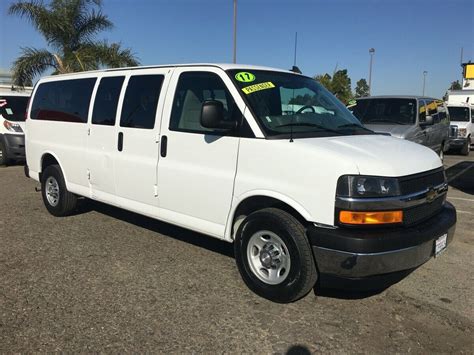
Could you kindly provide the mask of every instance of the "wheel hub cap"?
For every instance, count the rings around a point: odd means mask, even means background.
[[[45,189],[46,197],[48,202],[51,206],[55,207],[58,205],[59,201],[59,185],[56,179],[52,176],[51,176],[47,178],[45,185]]]
[[[250,238],[247,248],[247,259],[252,273],[260,280],[268,284],[275,285],[284,281],[289,273],[291,262],[289,253],[286,245],[278,235],[269,231],[259,231]]]

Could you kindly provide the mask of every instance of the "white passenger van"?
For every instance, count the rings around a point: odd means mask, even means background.
[[[26,147],[29,177],[41,182],[43,200],[49,212],[56,216],[65,216],[74,210],[77,196],[84,196],[234,243],[237,264],[244,281],[257,294],[278,302],[294,301],[308,293],[319,277],[361,280],[390,275],[415,268],[443,251],[453,238],[456,220],[455,208],[446,201],[447,186],[442,164],[436,153],[421,145],[374,133],[363,127],[337,99],[313,79],[286,71],[254,66],[197,64],[117,69],[47,77],[40,80],[35,88],[28,114]]]

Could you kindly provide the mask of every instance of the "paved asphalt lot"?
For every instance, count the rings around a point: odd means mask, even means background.
[[[450,155],[445,160],[450,178],[460,175],[451,182],[449,200],[458,208],[458,225],[455,240],[441,257],[431,260],[396,284],[376,294],[318,290],[297,302],[286,305],[272,303],[251,293],[242,282],[234,262],[231,245],[151,219],[93,202],[83,203],[75,216],[56,218],[48,214],[42,203],[40,193],[34,191],[36,183],[24,177],[22,167],[14,166],[0,169],[0,352],[117,352],[210,353],[219,352],[242,353],[303,353],[320,351],[361,353],[406,352],[424,353],[473,352],[474,292],[474,167],[463,172],[463,161],[474,163],[474,151],[469,158]]]

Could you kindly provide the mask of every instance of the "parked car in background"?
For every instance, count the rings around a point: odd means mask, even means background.
[[[0,86],[0,166],[5,165],[12,161],[25,161],[25,138],[24,134],[25,128],[25,121],[27,106],[31,91],[31,89],[27,88],[21,91],[13,89],[9,86]]]
[[[451,144],[451,148],[458,151],[464,155],[468,155],[470,150],[473,148],[474,140],[474,90],[454,90],[448,92],[448,98],[447,103],[452,125],[457,132],[457,139],[452,140]]]
[[[449,149],[449,132],[450,120],[446,105],[442,100],[427,97],[409,96],[370,96],[356,99],[356,103],[349,108],[353,114],[368,128],[376,132],[412,141],[426,146],[437,152],[442,160],[445,150]]]

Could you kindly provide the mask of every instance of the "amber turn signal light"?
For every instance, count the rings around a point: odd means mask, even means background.
[[[403,211],[384,211],[374,212],[344,211],[340,211],[339,217],[339,221],[344,224],[363,225],[390,224],[397,223],[401,223],[403,220]]]

